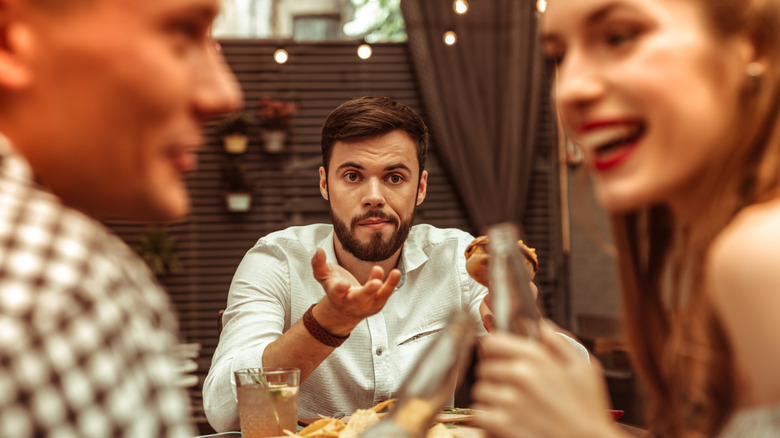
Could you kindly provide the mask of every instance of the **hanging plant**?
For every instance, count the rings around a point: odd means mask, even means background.
[[[260,127],[269,131],[286,131],[291,127],[293,119],[297,113],[297,107],[294,103],[286,101],[267,98],[261,98],[258,103],[257,113]]]
[[[239,161],[235,159],[228,159],[223,165],[223,179],[226,205],[229,211],[236,212],[245,212],[250,210],[251,206],[251,197],[254,186],[254,182],[249,177],[243,164]]]
[[[223,144],[226,152],[233,154],[245,153],[247,147],[251,128],[257,123],[256,119],[249,113],[244,111],[238,111],[226,117],[219,122],[217,126],[217,130],[223,139]]]
[[[164,275],[176,272],[182,268],[177,254],[178,248],[177,242],[168,233],[165,229],[153,226],[146,228],[139,238],[138,244],[133,248],[136,252],[147,264],[155,275]]]

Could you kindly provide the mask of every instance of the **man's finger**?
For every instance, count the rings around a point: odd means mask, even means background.
[[[401,278],[401,272],[397,269],[393,269],[388,275],[387,279],[385,281],[379,289],[377,293],[377,297],[381,299],[386,300],[394,291]]]
[[[330,273],[330,268],[328,267],[324,250],[319,247],[312,258],[311,262],[313,270],[313,275],[316,280],[322,282]]]
[[[369,280],[373,279],[377,279],[381,280],[384,276],[384,271],[380,266],[376,265],[371,268],[371,270],[369,276]]]

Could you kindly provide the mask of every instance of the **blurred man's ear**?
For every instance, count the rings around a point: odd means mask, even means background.
[[[322,165],[319,169],[319,173],[320,181],[319,186],[322,197],[327,201],[329,201],[327,182],[327,177],[325,169]]]
[[[32,50],[32,37],[29,26],[20,20],[18,11],[20,7],[18,0],[0,0],[0,88],[11,89],[18,89],[26,86],[32,81],[32,72],[28,61]]]
[[[420,205],[425,198],[427,191],[427,180],[428,174],[426,169],[421,174],[418,186],[416,201],[416,205]]]

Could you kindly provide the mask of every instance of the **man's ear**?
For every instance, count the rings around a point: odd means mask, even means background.
[[[319,173],[320,181],[319,186],[322,197],[327,201],[329,200],[328,194],[327,179],[327,174],[323,166],[319,166]]]
[[[0,88],[9,89],[17,89],[25,87],[31,83],[33,76],[29,61],[33,48],[33,39],[30,27],[19,18],[19,4],[13,0],[0,0]]]
[[[425,169],[421,174],[420,181],[418,187],[416,205],[420,205],[425,198],[427,191],[427,179],[428,173]]]

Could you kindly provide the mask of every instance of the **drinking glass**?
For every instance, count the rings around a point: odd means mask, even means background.
[[[236,384],[238,403],[238,408],[242,438],[261,438],[284,435],[284,428],[295,433],[297,424],[299,380],[300,376],[300,369],[291,367],[266,367],[262,368],[238,370],[234,373]]]

